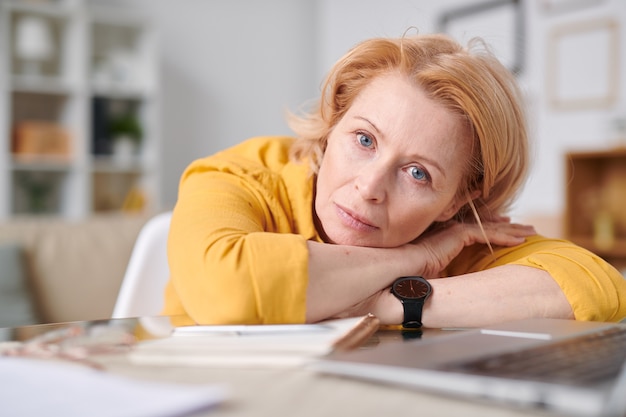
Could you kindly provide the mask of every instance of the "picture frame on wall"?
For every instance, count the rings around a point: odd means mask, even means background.
[[[438,23],[439,32],[448,34],[461,43],[466,44],[472,39],[477,37],[482,39],[489,47],[503,64],[512,72],[518,76],[524,69],[525,41],[524,8],[521,0],[488,0],[480,3],[476,3],[446,11],[439,16]]]
[[[617,101],[619,78],[619,63],[620,59],[618,21],[608,18],[565,24],[554,28],[549,37],[547,52],[547,60],[546,89],[551,106],[558,110],[570,110],[600,108],[608,108]]]

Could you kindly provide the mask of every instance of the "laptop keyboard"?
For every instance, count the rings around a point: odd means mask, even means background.
[[[615,327],[600,331],[575,337],[567,340],[537,347],[457,364],[447,367],[447,370],[499,377],[538,380],[549,382],[564,382],[580,384],[617,376],[626,358],[626,327]]]

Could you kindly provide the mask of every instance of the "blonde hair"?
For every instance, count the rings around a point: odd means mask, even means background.
[[[466,177],[456,194],[466,202],[457,213],[457,220],[467,220],[472,217],[478,222],[502,215],[511,205],[525,181],[528,164],[528,142],[525,117],[522,107],[520,93],[514,77],[486,48],[474,48],[479,41],[473,41],[467,49],[443,34],[406,36],[396,39],[376,38],[362,42],[347,53],[334,65],[323,84],[321,97],[314,108],[302,116],[290,115],[290,126],[299,138],[291,150],[294,159],[309,159],[314,173],[318,170],[330,133],[347,111],[360,91],[376,77],[396,70],[410,78],[432,99],[467,121],[472,142],[472,152],[466,168]],[[480,195],[472,200],[470,195],[477,190]]]

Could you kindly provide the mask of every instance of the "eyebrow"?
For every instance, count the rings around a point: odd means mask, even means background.
[[[435,167],[442,175],[445,179],[445,172],[440,164],[436,161],[422,155],[411,155],[411,157],[417,157],[422,160]],[[365,122],[371,126],[376,132],[380,136],[385,136],[384,134],[372,121],[365,117],[357,115],[355,118]]]

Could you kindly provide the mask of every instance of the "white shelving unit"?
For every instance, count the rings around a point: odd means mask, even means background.
[[[158,80],[156,56],[156,32],[148,21],[126,9],[96,7],[86,0],[1,0],[0,5],[0,220],[20,215],[55,215],[67,218],[85,218],[95,213],[125,210],[159,210],[157,161],[159,154],[158,131],[155,127],[158,111]],[[141,139],[135,150],[119,152],[117,137],[110,128],[120,119],[125,119],[123,124],[141,132]]]

